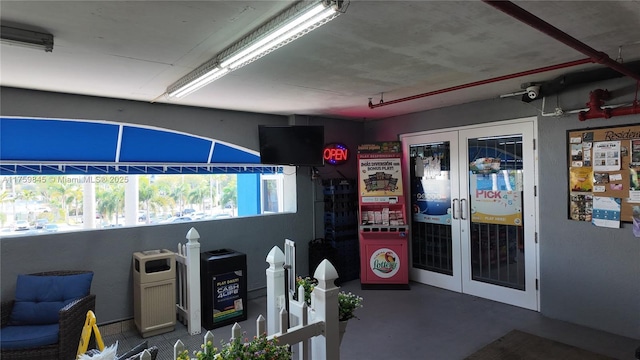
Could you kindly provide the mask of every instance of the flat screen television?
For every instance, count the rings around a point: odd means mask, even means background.
[[[323,166],[324,130],[324,126],[306,126],[302,125],[276,126],[258,125],[260,157],[262,164],[304,166]]]

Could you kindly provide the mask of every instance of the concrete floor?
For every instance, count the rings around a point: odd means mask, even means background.
[[[342,290],[351,291],[364,297],[363,308],[357,311],[358,319],[350,319],[341,347],[341,360],[383,359],[398,360],[454,360],[463,359],[513,329],[517,329],[622,360],[635,360],[635,352],[640,344],[640,339],[632,339],[544,317],[539,313],[496,302],[411,282],[411,290],[361,290],[359,279],[342,284]],[[179,338],[190,351],[199,349],[206,329],[199,335],[189,337],[185,326],[178,323],[174,331],[145,339],[134,329],[111,335],[102,335],[106,346],[118,341],[119,355],[144,340],[151,346],[159,346],[158,360],[173,360],[173,346]],[[261,297],[248,301],[248,320],[240,323],[248,338],[255,335],[255,318],[261,314],[265,315],[266,299]],[[231,335],[231,325],[212,330],[217,346],[221,340],[227,341]]]

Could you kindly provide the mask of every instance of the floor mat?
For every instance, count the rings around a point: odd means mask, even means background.
[[[612,360],[612,358],[591,352],[583,349],[513,329],[511,332],[489,344],[465,359],[470,360],[575,360]]]

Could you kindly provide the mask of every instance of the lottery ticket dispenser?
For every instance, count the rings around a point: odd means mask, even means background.
[[[402,172],[402,154],[400,142],[380,142],[358,146],[358,162],[359,220],[360,271],[361,287],[365,289],[409,289],[408,280],[409,267],[408,248],[408,230]]]

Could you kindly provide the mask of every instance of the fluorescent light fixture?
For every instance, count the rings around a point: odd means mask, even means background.
[[[0,37],[3,43],[19,46],[40,49],[46,52],[52,52],[54,43],[53,40],[53,35],[34,31],[5,26],[1,26],[0,33]]]
[[[182,97],[187,95],[199,89],[213,81],[223,76],[230,71],[229,69],[223,68],[218,67],[217,64],[211,64],[214,66],[208,66],[206,70],[201,68],[201,71],[196,71],[198,75],[193,76],[192,80],[185,83],[185,84],[174,90],[168,91],[168,95],[175,97]]]
[[[320,1],[302,1],[298,2],[223,51],[210,60],[168,87],[166,93],[171,97],[183,97],[201,88],[215,80],[258,59],[319,27],[343,13],[348,5],[348,0],[324,0]]]

